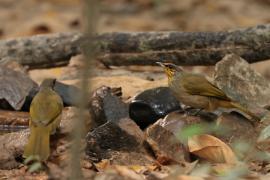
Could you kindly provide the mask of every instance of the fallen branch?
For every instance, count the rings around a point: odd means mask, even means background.
[[[18,125],[24,126],[28,126],[29,117],[29,113],[28,112],[14,111],[4,110],[0,110],[0,125],[4,125],[9,126],[9,125],[20,126]]]
[[[129,33],[106,33],[97,35],[95,39],[91,39],[82,35],[81,33],[64,33],[49,35],[42,35],[25,38],[10,40],[6,40],[0,41],[0,63],[11,60],[15,60],[22,64],[32,68],[53,67],[67,64],[71,56],[81,53],[81,46],[87,48],[87,42],[97,40],[101,53],[98,58],[103,63],[108,66],[113,65],[117,66],[122,65],[155,65],[155,61],[169,61],[181,65],[213,65],[224,57],[225,54],[234,53],[242,57],[251,63],[270,59],[270,24],[256,26],[252,28],[240,29],[231,31],[213,32],[151,32]]]
[[[0,64],[5,63],[9,61],[16,61],[23,65],[29,66],[30,69],[36,68],[40,68],[60,66],[66,65],[69,61],[70,57],[81,53],[80,48],[80,40],[82,36],[80,33],[58,33],[60,34],[41,35],[23,38],[14,39],[8,40],[4,40],[0,41]]]
[[[29,113],[28,112],[10,111],[0,110],[0,134],[10,132],[15,132],[24,129],[28,127],[29,119]]]

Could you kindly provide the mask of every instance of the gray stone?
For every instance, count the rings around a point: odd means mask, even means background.
[[[217,86],[225,92],[227,96],[228,96],[234,100],[241,103],[241,104],[245,104],[252,107],[256,107],[257,106],[262,107],[266,106],[270,104],[270,82],[268,81],[261,75],[250,67],[249,63],[240,57],[234,54],[230,54],[225,56],[222,60],[217,63],[215,67],[215,76],[214,81]]]
[[[94,91],[94,92],[90,100],[89,105],[89,109],[92,119],[92,128],[94,128],[106,123],[106,122],[111,121],[117,121],[123,118],[129,117],[128,112],[128,105],[121,101],[121,99],[116,95],[122,90],[118,88],[114,89],[113,89],[109,87],[103,86]]]
[[[23,106],[25,102],[26,98],[31,92],[34,88],[37,88],[37,84],[32,80],[28,77],[28,75],[22,72],[12,70],[8,68],[0,66],[0,107],[5,109],[9,109],[20,110]]]

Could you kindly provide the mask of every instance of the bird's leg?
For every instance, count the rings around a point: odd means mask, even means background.
[[[194,116],[196,116],[204,109],[202,108],[198,109],[197,110],[194,114]]]
[[[203,109],[204,108],[197,109],[189,106],[183,105],[185,104],[180,104],[181,107],[185,113],[186,114],[192,116],[197,116]]]
[[[193,112],[191,111],[187,111],[187,114],[191,116],[195,116],[199,115],[199,114],[203,109],[204,108],[197,109],[193,108],[194,111]]]
[[[183,108],[184,112],[187,108],[191,108],[190,107],[185,105],[181,103],[179,103],[182,110]]]

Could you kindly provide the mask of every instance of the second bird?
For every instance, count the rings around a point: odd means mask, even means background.
[[[166,74],[168,78],[168,83],[169,87],[180,102],[184,104],[195,108],[204,109],[207,111],[214,111],[220,108],[235,108],[248,115],[252,118],[258,120],[259,118],[238,103],[230,99],[224,92],[214,85],[207,80],[204,76],[184,71],[182,68],[170,63],[162,63],[158,62],[159,65],[163,67]]]
[[[45,79],[42,83],[39,91],[33,99],[30,106],[30,120],[29,124],[30,132],[30,136],[27,144],[24,151],[23,157],[27,158],[31,156],[36,157],[40,161],[46,161],[50,154],[50,134],[53,134],[56,130],[60,123],[62,110],[63,108],[63,103],[61,97],[52,89],[55,83],[55,79]]]

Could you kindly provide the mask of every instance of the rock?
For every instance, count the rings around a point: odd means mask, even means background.
[[[175,135],[178,135],[182,128],[186,126],[200,123],[205,122],[204,119],[199,116],[194,116],[186,115],[185,113],[179,112],[173,112],[169,114],[163,119],[161,119],[156,123],[161,126],[167,130],[171,132]]]
[[[38,86],[34,87],[33,89],[31,89],[29,93],[26,97],[23,105],[21,109],[21,111],[29,112],[31,103],[33,98],[37,93],[39,91],[39,87]]]
[[[146,129],[147,141],[151,147],[157,159],[161,164],[172,163],[178,163],[183,164],[190,160],[190,156],[187,150],[187,137],[200,133],[212,133],[216,130],[213,128],[216,118],[212,113],[201,112],[196,116],[189,115],[189,113],[183,112],[171,112],[164,118],[159,120],[154,124]]]
[[[1,65],[2,67],[11,69],[17,72],[22,72],[20,73],[26,74],[27,72],[27,67],[24,66],[20,64],[16,61],[6,61],[8,62],[3,62]]]
[[[256,153],[252,154],[251,153],[254,149],[258,135],[258,133],[256,129],[252,123],[246,118],[242,115],[240,113],[234,112],[230,112],[232,113],[222,113],[218,118],[215,123],[215,128],[216,130],[211,134],[213,135],[221,140],[231,147],[234,152],[239,160],[243,160],[243,159],[247,160],[247,158],[252,158],[253,154],[255,156]]]
[[[189,161],[189,155],[185,146],[180,141],[178,137],[177,137],[182,128],[190,124],[199,123],[201,122],[200,118],[195,116],[186,116],[186,114],[173,112],[169,114],[163,119],[161,119],[151,126],[147,128],[146,132],[147,136],[147,141],[150,145],[153,150],[156,157],[159,163],[163,164],[178,163],[182,164],[187,161]]]
[[[79,88],[75,87],[77,86],[69,85],[56,81],[55,85],[53,89],[60,95],[63,101],[65,106],[73,106],[78,104],[76,102],[81,93]]]
[[[9,109],[20,110],[24,104],[27,96],[29,95],[32,89],[37,87],[37,84],[33,81],[24,73],[17,71],[12,70],[8,68],[0,66],[0,108],[5,109]]]
[[[231,98],[236,101],[248,106],[251,110],[255,107],[264,107],[270,104],[270,82],[265,79],[265,78],[250,67],[249,63],[240,57],[234,54],[230,54],[225,56],[222,60],[217,63],[215,67],[215,77],[214,81],[216,85],[220,88]]]
[[[262,120],[262,122],[256,127],[256,131],[260,133],[259,134],[257,140],[257,147],[261,148],[260,149],[260,150],[269,152],[270,148],[270,112],[267,114],[266,114]]]
[[[144,134],[138,126],[133,121],[128,118],[123,118],[118,120],[112,121],[112,120],[98,127],[91,132],[87,133],[86,140],[87,145],[86,148],[86,155],[87,155],[96,159],[99,161],[103,159],[110,159],[112,163],[116,164],[125,165],[143,165],[148,164],[153,162],[153,159],[148,155],[147,150],[145,146],[145,139]]]
[[[172,93],[168,87],[157,87],[159,88],[155,88],[146,90],[134,97],[129,106],[129,114],[131,118],[132,119],[143,129],[150,125],[151,124],[155,123],[158,119],[165,117],[168,113],[181,109],[179,103]]]
[[[248,143],[255,143],[257,135],[257,133],[254,127],[251,122],[246,119],[245,117],[238,113],[234,112],[230,113],[222,113],[215,122],[217,127],[219,130],[212,135],[214,135],[219,138],[226,143],[231,145],[236,142],[242,141]]]
[[[155,125],[151,126],[147,129],[147,137],[148,135],[147,141],[150,145],[154,152],[158,162],[162,164],[180,163],[184,163],[186,161],[185,159],[185,155],[187,155],[187,151],[186,153],[184,147],[178,139],[169,131],[165,129],[158,125],[153,124]]]
[[[116,121],[122,119],[120,118],[125,118],[129,116],[128,113],[128,105],[123,102],[120,99],[117,95],[121,95],[121,89],[117,88],[112,89],[109,87],[103,86],[94,91],[94,92],[90,100],[89,105],[89,109],[92,119],[92,128],[97,127],[109,121]]]
[[[65,107],[63,110],[62,114],[62,118],[60,124],[60,133],[63,134],[68,134],[72,133],[74,124],[74,121],[78,120],[78,108],[76,107]],[[91,127],[91,119],[90,115],[88,111],[84,111],[85,119],[86,119],[83,126],[83,134],[86,135],[87,131],[88,133]]]

